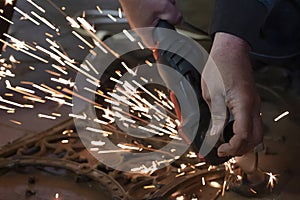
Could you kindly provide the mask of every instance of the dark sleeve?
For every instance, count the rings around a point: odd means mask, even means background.
[[[231,34],[241,38],[248,42],[252,46],[255,41],[259,36],[261,28],[263,24],[268,11],[267,7],[262,3],[262,0],[216,0],[210,31],[211,36],[214,37],[215,33],[219,32],[223,32]]]

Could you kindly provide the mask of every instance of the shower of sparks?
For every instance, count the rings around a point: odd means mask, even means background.
[[[286,116],[290,114],[289,111],[287,111],[283,113],[274,119],[275,122],[277,122]]]
[[[27,81],[21,81],[18,85],[12,80],[13,86],[9,81],[10,79],[5,80],[6,89],[22,96],[20,102],[13,100],[14,93],[6,93],[5,98],[0,95],[0,109],[8,113],[14,113],[19,109],[33,108],[38,103],[55,102],[59,106],[73,107],[72,98],[76,97],[92,105],[103,114],[93,119],[85,113],[60,113],[56,110],[47,114],[39,113],[36,117],[46,120],[58,120],[62,116],[96,123],[99,128],[85,127],[85,131],[96,133],[108,137],[116,135],[116,121],[120,122],[125,127],[154,134],[158,138],[164,137],[176,140],[182,140],[177,131],[180,122],[174,114],[174,105],[168,94],[158,89],[154,89],[154,93],[141,83],[149,84],[153,80],[138,76],[138,71],[134,71],[126,62],[121,62],[121,70],[116,70],[113,76],[109,77],[109,81],[114,82],[116,86],[113,91],[106,92],[99,80],[94,76],[100,74],[96,66],[87,60],[81,64],[67,54],[64,49],[55,37],[60,35],[58,26],[45,17],[46,10],[32,0],[25,0],[37,10],[26,13],[18,7],[13,8],[23,17],[21,19],[28,20],[37,26],[42,25],[55,32],[55,35],[45,32],[46,40],[46,45],[35,42],[30,43],[14,37],[8,34],[4,34],[8,41],[0,40],[4,44],[16,51],[21,52],[38,60],[43,63],[48,63],[51,69],[42,69],[51,76],[51,83],[43,84]],[[87,50],[94,56],[98,56],[92,49],[97,46],[106,54],[110,53],[117,58],[121,58],[119,54],[112,49],[98,37],[96,27],[85,18],[85,13],[75,19],[65,13],[66,7],[60,8],[50,0],[47,0],[57,11],[63,15],[71,33],[81,42],[75,46],[77,50]],[[106,143],[100,140],[91,141],[91,151],[100,154],[113,154],[123,152],[155,151],[151,144],[143,146],[138,142],[127,143],[123,141],[116,145],[120,149],[112,150],[102,150]],[[177,149],[172,147],[168,152],[173,157],[169,159],[162,156],[161,160],[153,160],[151,164],[146,164],[130,169],[133,172],[150,175],[157,171],[160,165],[167,165],[180,158],[177,154]],[[80,95],[70,71],[78,72],[86,77],[85,82],[91,84],[82,89],[98,96],[105,102],[109,103],[111,107],[100,104]],[[12,55],[7,59],[1,59],[0,79],[12,78],[16,76],[13,72],[14,66],[21,63],[17,58]],[[203,162],[196,164],[182,163],[176,175],[177,178],[196,173],[196,167],[202,167],[207,164]],[[140,42],[128,31],[124,29],[123,34],[132,42],[136,42],[141,50],[145,49],[144,45]],[[201,181],[203,186],[208,184],[218,189],[222,187],[219,183],[207,180],[202,176]],[[117,15],[106,14],[114,22],[124,17],[120,7]],[[136,79],[132,81],[120,80],[115,77],[123,78],[124,69]],[[189,152],[186,156],[190,159],[197,159],[196,152]],[[61,133],[65,136],[69,136],[75,131],[71,130],[66,130]],[[11,124],[23,125],[20,121],[10,119]],[[157,185],[147,185],[143,189],[155,189]],[[13,22],[0,15],[0,18],[13,25]],[[62,139],[61,144],[68,144],[70,139]],[[39,69],[36,65],[26,67],[32,70]],[[95,6],[100,14],[104,13],[100,6]],[[150,67],[154,65],[148,60],[143,61]],[[225,180],[222,189],[223,195],[227,182]],[[89,86],[96,86],[98,90],[91,90]],[[61,199],[60,194],[56,193],[54,198]],[[92,41],[85,39],[84,35],[88,35]],[[122,106],[130,107],[128,113]],[[233,170],[228,162],[227,170]],[[208,171],[216,169],[216,167],[210,166]],[[185,196],[179,196],[175,199],[185,199]],[[24,101],[32,103],[32,105],[24,103]],[[274,184],[275,179],[270,185]]]

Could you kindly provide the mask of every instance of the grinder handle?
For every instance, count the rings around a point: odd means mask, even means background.
[[[175,30],[175,27],[169,23],[165,20],[159,20],[158,25],[157,23],[157,27],[162,28],[170,29],[171,30]]]

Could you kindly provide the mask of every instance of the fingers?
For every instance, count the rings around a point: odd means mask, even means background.
[[[261,117],[259,114],[259,103],[255,102],[243,105],[243,103],[239,103],[244,106],[238,106],[232,109],[234,116],[235,121],[233,127],[234,135],[229,142],[222,145],[218,148],[218,155],[222,157],[227,156],[240,156],[250,151],[260,143],[261,143],[263,138],[262,129],[262,122]]]

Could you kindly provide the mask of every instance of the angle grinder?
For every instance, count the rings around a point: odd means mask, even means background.
[[[192,150],[196,153],[200,159],[204,159],[205,162],[211,165],[218,165],[227,161],[232,157],[219,157],[217,154],[217,150],[219,146],[223,143],[228,143],[232,136],[234,135],[233,130],[233,121],[229,122],[225,127],[223,132],[220,136],[219,140],[211,149],[206,155],[200,155],[199,151],[200,151],[202,145],[204,145],[205,138],[208,132],[211,120],[211,114],[208,106],[202,96],[201,83],[201,75],[195,67],[189,62],[184,58],[170,51],[163,50],[159,49],[159,43],[158,48],[154,51],[154,55],[159,65],[166,65],[170,67],[180,73],[188,82],[191,86],[186,86],[179,81],[175,83],[176,85],[174,87],[174,77],[162,69],[163,68],[158,67],[159,72],[162,78],[166,85],[171,84],[173,88],[176,87],[176,91],[186,95],[184,101],[177,101],[175,95],[171,92],[171,98],[175,106],[175,111],[179,121],[182,116],[180,111],[181,103],[190,104],[191,98],[189,97],[189,93],[192,92],[196,95],[198,103],[198,109],[191,108],[188,112],[200,112],[200,117],[197,122],[198,127],[192,141],[187,137],[189,133],[186,130],[190,130],[190,127],[183,127],[179,128],[179,133],[186,142],[191,145]],[[154,41],[163,41],[169,35],[164,35],[159,33],[158,31],[154,29],[153,35]],[[166,21],[160,20],[157,27],[162,28],[173,30],[175,31],[175,27],[171,25]],[[187,48],[187,51],[194,51],[192,49]],[[192,91],[190,91],[192,87]],[[185,126],[184,124],[181,126]],[[181,131],[184,129],[185,131]]]

